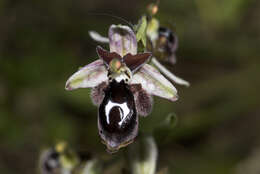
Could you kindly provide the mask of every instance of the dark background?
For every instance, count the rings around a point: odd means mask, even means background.
[[[177,54],[178,60],[177,64],[173,66],[166,66],[179,76],[191,82],[191,87],[188,88],[176,85],[180,98],[175,104],[156,97],[152,114],[148,117],[142,118],[140,127],[143,132],[149,132],[170,113],[175,113],[178,118],[177,126],[172,130],[160,135],[158,143],[159,150],[158,169],[167,168],[170,173],[181,174],[197,173],[202,174],[245,174],[259,174],[260,166],[259,162],[260,158],[260,112],[259,108],[260,70],[259,52],[260,40],[260,0],[162,0],[160,6],[158,17],[163,25],[171,28],[178,34],[180,43]],[[146,6],[152,1],[123,1],[115,0],[111,1],[63,0],[0,0],[0,173],[7,174],[18,174],[36,173],[37,163],[40,152],[43,148],[51,146],[60,140],[65,140],[75,148],[90,151],[95,155],[108,156],[98,136],[96,119],[97,109],[91,102],[89,95],[90,89],[82,89],[71,92],[64,91],[65,80],[80,67],[97,59],[95,48],[98,43],[92,41],[88,35],[88,30],[95,30],[106,36],[108,28],[111,24],[126,23],[109,16],[99,15],[95,13],[106,13],[125,18],[128,22],[137,23],[138,18],[145,12]],[[113,173],[111,168],[107,173]]]

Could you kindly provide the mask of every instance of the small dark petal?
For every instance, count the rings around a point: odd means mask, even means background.
[[[152,110],[153,103],[153,99],[151,95],[150,95],[143,89],[138,92],[137,92],[135,96],[136,106],[138,114],[142,116],[146,116],[150,114]]]
[[[103,82],[97,86],[93,88],[92,87],[91,93],[91,97],[93,104],[98,106],[102,103],[104,96],[104,90],[107,86],[107,83],[105,82]]]
[[[99,57],[99,58],[103,60],[107,67],[108,66],[109,66],[110,61],[114,59],[115,58],[120,58],[122,57],[118,54],[114,52],[111,53],[108,51],[99,46],[97,46],[96,50]]]
[[[152,53],[142,53],[134,55],[133,55],[129,53],[123,57],[123,59],[125,63],[127,66],[128,67],[129,67],[132,72],[135,72],[140,68],[148,61],[149,61],[149,60],[152,55]]]

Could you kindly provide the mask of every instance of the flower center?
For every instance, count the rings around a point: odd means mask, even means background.
[[[129,83],[132,77],[132,73],[131,71],[120,59],[114,58],[109,64],[109,70],[108,77],[110,82],[114,80],[119,83],[119,82],[124,81],[125,83]]]

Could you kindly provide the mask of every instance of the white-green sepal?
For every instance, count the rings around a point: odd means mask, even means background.
[[[149,94],[164,98],[172,101],[176,101],[178,98],[177,91],[176,89],[169,80],[167,80],[164,76],[160,74],[160,72],[150,65],[149,64],[145,64],[136,74],[135,73],[132,79],[131,84],[141,84],[143,89]]]
[[[82,68],[71,76],[67,81],[65,87],[66,90],[72,90],[80,88],[92,88],[98,85],[103,82],[108,80],[107,73],[107,71],[102,60],[97,60],[89,64]]]

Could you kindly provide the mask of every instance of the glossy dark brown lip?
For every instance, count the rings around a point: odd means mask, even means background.
[[[122,81],[119,83],[115,81],[112,81],[105,90],[105,96],[99,108],[98,123],[99,133],[101,138],[103,142],[107,147],[108,151],[112,152],[116,151],[122,147],[126,146],[132,142],[138,133],[138,117],[134,97],[131,90],[129,86]],[[119,108],[123,105],[128,108]],[[108,103],[115,103],[112,105]],[[122,112],[118,112],[122,109]],[[109,110],[106,109],[109,108]]]

